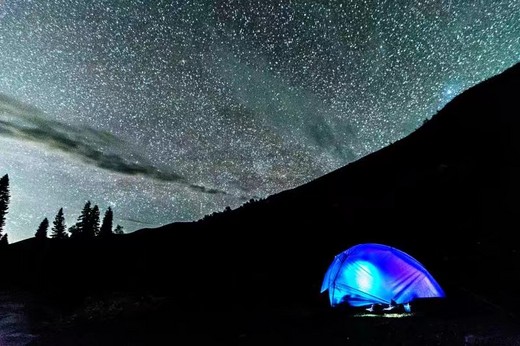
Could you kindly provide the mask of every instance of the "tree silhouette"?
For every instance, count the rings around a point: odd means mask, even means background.
[[[115,229],[114,232],[114,234],[120,235],[124,234],[123,226],[122,226],[118,224]]]
[[[112,235],[113,235],[112,226],[113,228],[113,212],[110,206],[109,206],[105,212],[100,230],[99,235],[101,237],[108,237]]]
[[[9,235],[5,234],[0,238],[0,248],[5,248],[8,244],[8,236]]]
[[[49,226],[49,222],[47,218],[44,218],[42,222],[40,224],[35,234],[35,238],[40,239],[47,239],[47,231]]]
[[[60,208],[53,222],[51,237],[57,239],[64,239],[68,238],[66,231],[65,218],[64,220],[63,208]]]
[[[91,206],[91,202],[87,201],[85,204],[75,225],[75,228],[71,236],[75,238],[83,238],[92,233],[91,216],[92,209]]]
[[[73,226],[69,227],[68,231],[71,237],[72,238],[76,237],[78,235],[77,226],[75,225],[71,225]]]
[[[90,223],[91,227],[90,233],[87,234],[89,238],[92,238],[98,235],[99,235],[100,229],[100,211],[98,205],[94,205],[94,206],[91,211],[90,216],[90,220],[89,225]]]
[[[0,180],[0,242],[7,242],[7,236],[4,241],[3,229],[5,224],[5,217],[8,211],[8,206],[10,197],[9,188],[9,178],[6,173]]]

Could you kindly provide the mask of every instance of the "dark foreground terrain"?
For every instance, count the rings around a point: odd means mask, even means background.
[[[29,311],[39,345],[60,345],[265,344],[308,344],[506,345],[518,344],[518,313],[520,309],[520,244],[517,239],[520,226],[520,67],[518,63],[504,72],[462,93],[411,135],[383,149],[309,183],[259,201],[251,201],[237,209],[209,216],[197,222],[172,224],[156,229],[146,229],[105,240],[63,241],[30,239],[12,244],[0,254],[5,289],[26,290],[38,298]],[[405,251],[423,264],[446,291],[447,300],[417,306],[416,315],[400,318],[366,317],[354,316],[353,311],[330,309],[326,296],[319,293],[324,274],[335,255],[352,246],[364,242],[383,243]]]
[[[171,302],[162,298],[113,296],[109,299],[91,299],[80,309],[57,318],[55,306],[39,306],[32,311],[36,319],[33,326],[38,338],[32,338],[30,345],[224,345],[425,345],[520,345],[520,324],[516,317],[476,297],[465,297],[450,298],[443,301],[432,301],[416,302],[413,313],[371,314],[363,310],[355,311],[344,309],[305,309],[300,306],[269,311],[249,315],[231,314],[227,311],[200,311],[184,312],[180,317]],[[45,308],[52,310],[45,317]]]

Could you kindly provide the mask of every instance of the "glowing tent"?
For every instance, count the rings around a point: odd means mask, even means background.
[[[332,306],[347,303],[351,306],[357,307],[375,304],[406,304],[417,298],[424,298],[445,297],[444,291],[436,281],[420,263],[412,257],[396,248],[379,244],[368,243],[354,246],[336,256],[325,275],[321,289],[322,294],[325,290],[329,291],[330,302]]]

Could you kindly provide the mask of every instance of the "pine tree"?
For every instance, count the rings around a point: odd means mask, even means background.
[[[42,222],[40,224],[35,234],[35,238],[40,239],[47,239],[47,231],[49,226],[49,222],[47,218],[44,218]]]
[[[91,206],[91,202],[87,201],[84,206],[76,223],[74,232],[72,233],[72,237],[77,238],[83,238],[92,233],[91,218],[91,213],[92,211]]]
[[[100,237],[108,237],[112,235],[113,235],[112,226],[113,228],[113,212],[110,206],[109,206],[105,212],[99,234]]]
[[[115,229],[114,232],[114,234],[120,235],[124,234],[123,226],[122,226],[118,224]]]
[[[5,234],[4,235],[0,237],[0,248],[5,248],[8,244],[8,236],[9,235]]]
[[[100,211],[98,205],[94,205],[94,206],[91,211],[90,218],[91,231],[88,235],[89,239],[99,235],[100,229]]]
[[[71,238],[74,238],[78,236],[78,232],[77,227],[76,225],[71,225],[73,226],[69,227],[68,231],[70,235]]]
[[[5,217],[8,211],[8,206],[10,197],[9,188],[9,178],[7,174],[0,178],[0,239],[3,234],[3,230],[5,223]],[[5,242],[7,242],[7,238],[5,238]],[[2,237],[1,241],[4,241]]]
[[[66,231],[65,218],[64,220],[63,208],[60,208],[53,222],[52,232],[51,237],[57,239],[64,239],[68,238]]]

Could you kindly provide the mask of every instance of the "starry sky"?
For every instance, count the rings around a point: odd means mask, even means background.
[[[114,211],[114,220],[128,231],[179,221],[192,221],[229,206],[235,208],[251,198],[260,198],[303,184],[406,136],[461,91],[507,68],[520,60],[520,2],[516,0],[348,0],[340,1],[280,0],[158,1],[137,0],[0,0],[0,174],[9,173],[12,197],[5,227],[11,242],[31,237],[44,216],[52,220],[62,206],[69,227],[75,222],[84,203],[89,199],[103,211],[110,205]]]

